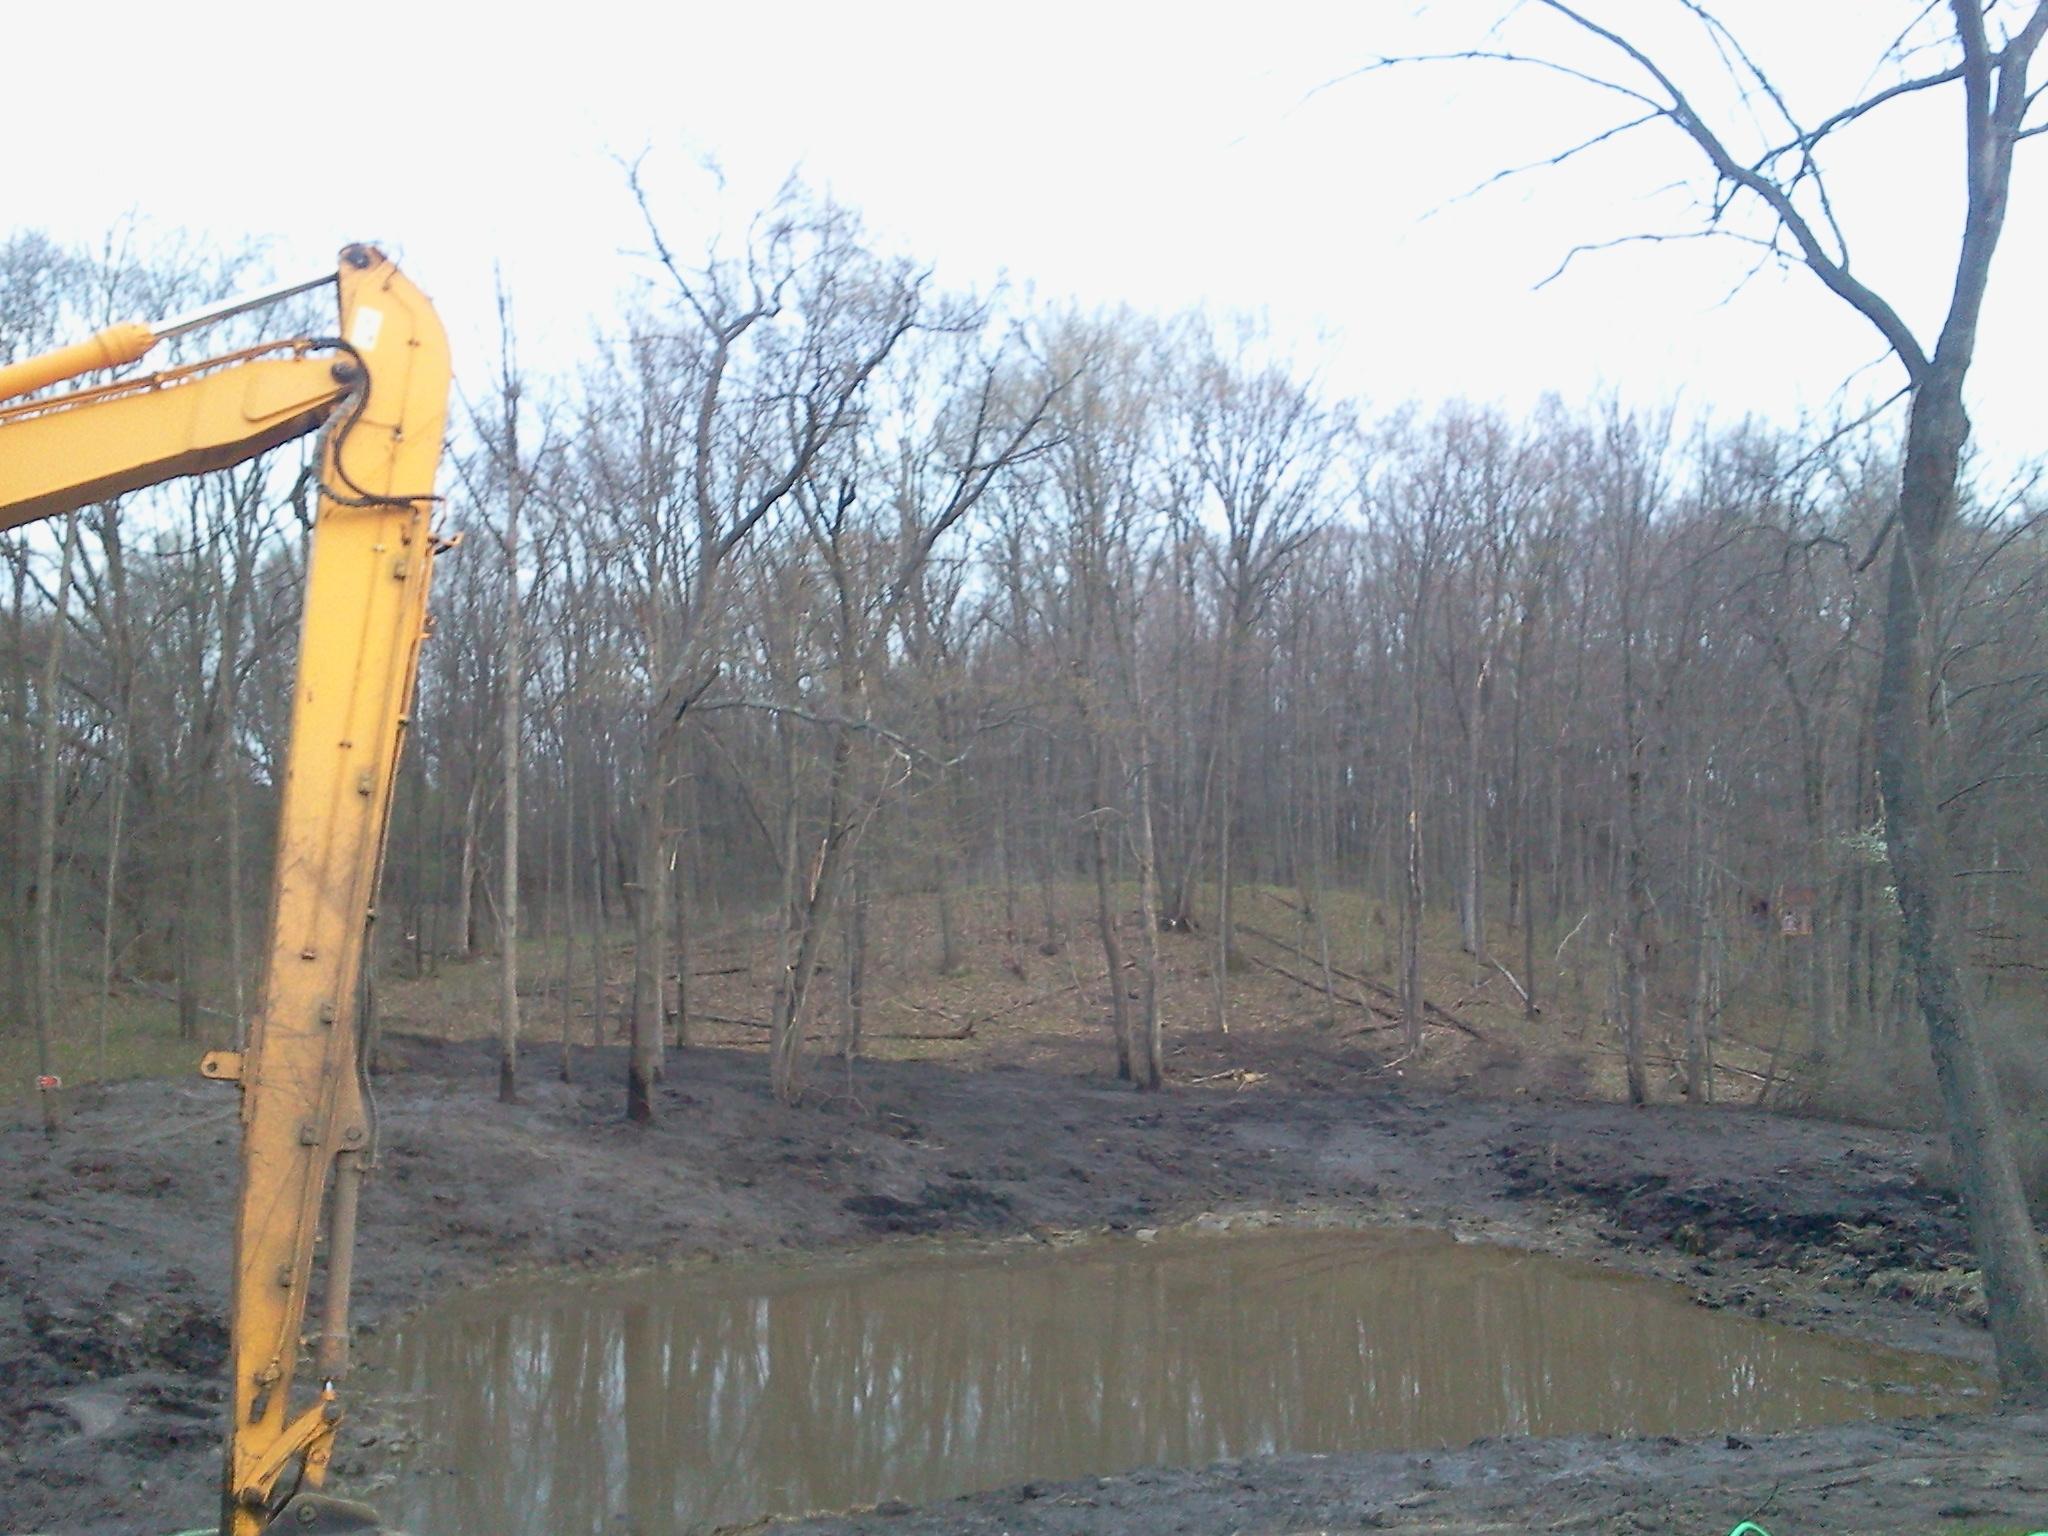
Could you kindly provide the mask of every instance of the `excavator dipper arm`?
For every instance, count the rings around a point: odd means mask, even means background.
[[[356,1194],[372,1145],[358,1051],[358,997],[402,740],[411,708],[437,541],[429,523],[451,376],[445,333],[430,303],[380,251],[357,245],[343,250],[338,275],[340,338],[298,341],[0,410],[0,530],[166,479],[228,466],[325,425],[280,816],[265,979],[243,1052],[212,1052],[201,1066],[207,1077],[240,1083],[243,1132],[230,1313],[231,1417],[225,1447],[222,1529],[226,1536],[255,1536],[300,1489],[322,1484],[340,1411],[332,1380],[345,1372]],[[0,370],[0,400],[90,371],[139,359],[163,329],[115,327],[86,343]],[[313,1392],[295,1391],[322,1224],[327,1238]]]
[[[338,1409],[324,1381],[345,1369],[355,1195],[371,1145],[358,1050],[358,997],[402,741],[412,705],[436,543],[429,519],[451,379],[446,335],[425,296],[375,252],[345,252],[339,278],[342,336],[364,373],[361,395],[338,413],[324,447],[279,824],[268,962],[259,1006],[242,1060],[213,1057],[208,1075],[241,1078],[244,1134],[231,1315],[232,1406],[223,1523],[227,1536],[251,1536],[264,1526],[282,1479],[296,1460],[308,1484],[323,1482]],[[295,1410],[293,1391],[326,1186],[334,1181],[318,1369],[322,1400]]]

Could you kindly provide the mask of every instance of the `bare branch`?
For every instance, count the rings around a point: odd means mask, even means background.
[[[1787,153],[1811,150],[1836,131],[1857,121],[1881,107],[1901,98],[1958,81],[1962,75],[1962,65],[1956,65],[1935,73],[1897,82],[1823,119],[1813,128],[1769,150],[1754,163],[1759,171]]]
[[[871,734],[895,747],[906,756],[919,758],[941,769],[955,766],[968,756],[967,749],[950,759],[933,752],[868,717],[855,717],[824,712],[793,703],[748,697],[736,697],[700,703],[696,708],[701,712],[731,709],[743,709],[781,715],[818,726]]]
[[[1706,240],[1732,240],[1771,249],[1769,242],[1719,229],[1689,231],[1657,232],[1641,232],[1600,241],[1582,242],[1570,248],[1551,272],[1533,286],[1539,290],[1558,280],[1578,257],[1639,244],[1679,243]]]
[[[1663,113],[1650,111],[1605,129],[1556,153],[1506,168],[1496,172],[1432,210],[1426,217],[1433,217],[1444,210],[1475,198],[1496,185],[1529,172],[1560,167],[1581,155],[1634,129],[1658,121]]]
[[[1326,81],[1308,93],[1310,98],[1344,83],[1393,68],[1415,64],[1485,62],[1497,62],[1538,68],[1625,97],[1659,114],[1665,111],[1663,104],[1637,90],[1615,81],[1540,56],[1502,50],[1473,49],[1446,52],[1385,56]]]
[[[1669,98],[1659,109],[1696,144],[1722,179],[1752,193],[1766,204],[1797,243],[1808,266],[1831,289],[1879,329],[1915,380],[1926,372],[1930,360],[1912,331],[1889,303],[1849,273],[1842,260],[1827,250],[1785,187],[1764,174],[1739,162],[1662,66],[1631,41],[1561,0],[1536,0],[1541,5],[1623,54],[1648,75]]]

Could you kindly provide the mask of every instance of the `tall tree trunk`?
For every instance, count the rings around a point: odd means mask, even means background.
[[[1462,793],[1463,864],[1460,899],[1461,943],[1465,952],[1484,962],[1486,955],[1484,908],[1485,850],[1482,760],[1486,667],[1482,661],[1467,704]]]
[[[1011,811],[1010,784],[1006,771],[997,781],[997,802],[993,825],[994,849],[998,879],[1002,891],[1005,941],[1014,945],[1017,939],[1016,875],[1010,850],[1011,836],[1009,825]]]
[[[503,546],[507,596],[501,668],[500,741],[503,776],[501,893],[499,903],[500,937],[499,994],[499,1101],[516,1103],[519,1025],[519,957],[521,713],[524,700],[523,616],[518,563],[520,499],[516,486],[508,502]],[[512,476],[520,475],[515,436],[509,457]]]
[[[943,976],[957,975],[962,966],[949,841],[942,833],[939,846],[932,855],[932,872],[940,941],[939,973]],[[948,820],[942,808],[940,818],[942,825]],[[940,791],[943,807],[944,790]]]
[[[453,953],[459,958],[468,958],[474,951],[474,899],[482,789],[480,765],[473,764],[471,777],[465,802],[462,822],[456,909],[453,925]]]
[[[1861,1050],[1867,1045],[1870,1015],[1870,982],[1867,970],[1871,957],[1868,929],[1869,919],[1870,871],[1861,850],[1861,835],[1872,822],[1869,794],[1869,730],[1859,725],[1854,756],[1854,768],[1849,801],[1854,831],[1858,834],[1854,862],[1848,874],[1844,899],[1844,1038],[1849,1050]]]
[[[1514,730],[1516,831],[1515,839],[1521,886],[1520,912],[1525,1019],[1533,1021],[1540,1015],[1544,988],[1537,969],[1538,896],[1537,859],[1540,830],[1535,804],[1541,777],[1531,770],[1527,694],[1531,687],[1530,669],[1536,634],[1535,598],[1525,598],[1517,640],[1516,700]]]
[[[1174,818],[1182,824],[1173,875],[1167,880],[1164,924],[1170,931],[1192,932],[1195,926],[1193,905],[1195,889],[1203,862],[1205,838],[1209,826],[1228,729],[1227,676],[1230,665],[1229,619],[1225,619],[1219,627],[1212,692],[1216,728],[1202,761],[1198,792],[1192,816],[1183,811]],[[1187,730],[1190,757],[1193,753],[1193,728]]]
[[[1063,943],[1056,897],[1056,865],[1060,857],[1055,819],[1049,813],[1041,816],[1036,864],[1043,931],[1040,949],[1047,957],[1058,954]],[[1049,742],[1043,757],[1034,760],[1034,770],[1039,780],[1035,804],[1045,808],[1057,807],[1059,790],[1052,746]]]
[[[1619,1003],[1621,1033],[1630,1103],[1640,1105],[1648,1103],[1649,1092],[1643,1030],[1647,1003],[1645,965],[1650,907],[1650,893],[1642,844],[1643,763],[1641,742],[1636,740],[1631,723],[1625,794],[1623,844],[1620,863],[1621,885],[1622,964]],[[1625,706],[1632,721],[1634,705]]]
[[[771,1041],[771,1086],[779,1102],[793,1105],[800,1094],[803,1039],[808,1018],[811,990],[845,875],[845,865],[853,846],[859,797],[852,782],[854,770],[853,732],[842,728],[835,732],[824,835],[801,900],[786,901],[780,954],[784,958],[783,979]],[[797,867],[795,802],[792,795],[789,820],[788,879],[793,884]]]
[[[1699,788],[1696,782],[1691,786],[1688,838],[1695,924],[1694,968],[1687,1015],[1686,1091],[1690,1103],[1711,1104],[1714,1092],[1713,1030],[1717,1005],[1714,983],[1719,935],[1709,854]]]
[[[588,864],[589,874],[589,953],[591,992],[590,1044],[594,1051],[605,1046],[605,1027],[610,1018],[610,999],[608,991],[605,946],[607,932],[605,852],[611,841],[611,829],[606,822],[610,799],[600,791],[590,807]]]
[[[1230,782],[1232,775],[1226,749],[1224,773],[1226,787],[1218,809],[1217,907],[1214,943],[1212,1006],[1213,1023],[1219,1034],[1229,1034],[1229,983],[1233,952],[1232,888],[1234,879]]]
[[[1337,1014],[1327,906],[1327,893],[1322,866],[1323,826],[1319,811],[1321,774],[1319,768],[1312,764],[1305,815],[1307,820],[1306,845],[1298,854],[1298,894],[1304,911],[1313,926],[1324,994],[1330,1019],[1333,1024]]]
[[[417,846],[433,849],[431,882],[425,860],[418,867],[419,892],[416,903],[422,925],[414,943],[421,962],[416,967],[416,975],[438,974],[447,906],[443,897],[446,887],[445,855],[448,825],[446,792],[428,793],[429,767],[424,753],[412,755],[419,792],[415,800],[415,829],[419,829],[427,800],[433,800],[433,831],[430,839],[416,839]]]
[[[1129,1082],[1133,1077],[1131,1029],[1123,975],[1124,959],[1117,927],[1115,905],[1111,889],[1108,820],[1111,815],[1109,753],[1098,722],[1090,721],[1094,761],[1094,800],[1089,819],[1097,905],[1098,930],[1105,958],[1118,1079]]]
[[[845,991],[844,996],[845,1012],[841,1054],[848,1063],[858,1058],[861,1048],[864,1023],[869,905],[869,880],[864,863],[856,863],[849,873],[851,885],[851,910],[844,934]]]
[[[234,581],[229,591],[219,594],[222,622],[220,669],[220,695],[223,722],[219,790],[224,816],[227,864],[225,901],[228,936],[229,989],[233,1016],[232,1041],[237,1050],[245,1043],[247,1028],[243,894],[242,798],[243,777],[239,727],[241,627],[241,611],[253,556],[238,547]]]
[[[1508,846],[1509,850],[1509,921],[1519,926],[1521,941],[1522,994],[1524,1018],[1533,1022],[1540,1014],[1539,981],[1535,961],[1534,819],[1530,813],[1531,782],[1526,763],[1527,707],[1530,657],[1535,625],[1533,601],[1525,594],[1518,626],[1511,731]]]
[[[1838,1046],[1834,1014],[1834,996],[1827,956],[1834,937],[1829,911],[1830,904],[1827,872],[1828,844],[1825,815],[1825,773],[1821,756],[1823,748],[1817,727],[1809,730],[1802,768],[1802,795],[1810,889],[1812,894],[1812,934],[1803,941],[1804,1005],[1808,1015],[1811,1053],[1817,1061],[1833,1061]]]
[[[1540,1016],[1539,989],[1542,985],[1539,975],[1537,961],[1535,890],[1527,875],[1533,838],[1524,840],[1522,858],[1525,875],[1522,928],[1523,1013],[1526,1020],[1533,1021]]]
[[[689,1046],[692,1040],[690,978],[692,963],[692,912],[686,875],[689,866],[685,855],[687,834],[687,820],[676,836],[676,866],[672,871],[670,897],[673,915],[673,946],[676,981],[673,1035],[675,1044],[679,1049]]]
[[[132,750],[132,696],[126,683],[122,688],[109,831],[109,847],[102,915],[102,936],[100,962],[100,1000],[97,1025],[97,1074],[104,1080],[108,1071],[107,1052],[109,1018],[113,997],[114,940],[130,766]],[[235,1047],[239,1050],[244,1043],[238,1023]]]
[[[2012,1135],[1979,1039],[1977,1024],[1960,975],[1961,941],[1950,910],[1949,863],[1932,769],[1928,629],[1941,572],[1941,546],[1954,510],[1960,456],[1969,431],[1961,400],[1960,369],[1921,381],[1912,405],[1883,636],[1878,692],[1877,766],[1885,804],[1887,849],[1902,916],[1901,955],[1923,1017],[1947,1119],[1960,1191],[1984,1277],[1990,1325],[2003,1394],[2015,1402],[2048,1402],[2048,1277],[2020,1178]]]
[[[1423,1048],[1424,1000],[1421,973],[1421,928],[1424,906],[1424,864],[1425,760],[1421,641],[1419,633],[1410,642],[1417,650],[1408,658],[1411,671],[1408,708],[1407,794],[1401,948],[1404,1048],[1411,1057]],[[1418,600],[1416,623],[1420,626],[1422,605]]]
[[[1236,792],[1236,755],[1237,698],[1241,648],[1238,626],[1234,617],[1226,620],[1226,634],[1220,666],[1217,753],[1220,768],[1216,812],[1217,862],[1217,903],[1213,993],[1213,1022],[1219,1034],[1229,1033],[1229,981],[1235,954],[1232,900],[1236,871],[1233,863]]]
[[[50,635],[41,682],[39,713],[42,725],[38,771],[36,880],[34,889],[35,1013],[39,1077],[55,1080],[56,1074],[54,1033],[59,1005],[55,933],[57,790],[61,715],[56,701],[62,684],[62,664],[73,570],[79,538],[79,517],[75,512],[67,516]],[[58,1102],[54,1088],[46,1086],[39,1094],[45,1133],[54,1136],[58,1127]]]
[[[576,753],[571,731],[565,727],[561,734],[563,773],[563,833],[562,842],[563,944],[560,1009],[561,1081],[570,1082],[573,1064],[572,1049],[573,977],[577,945],[577,865],[575,856],[576,784],[574,765]],[[593,1012],[599,1009],[599,1000],[593,997]]]
[[[188,808],[183,849],[179,857],[180,897],[172,922],[175,1004],[177,1012],[178,1039],[191,1042],[199,1037],[201,948],[197,934],[204,878],[201,866],[201,834],[196,813]]]
[[[628,1080],[627,1118],[645,1124],[653,1119],[653,1090],[659,1076],[663,1023],[663,976],[665,971],[667,870],[664,830],[664,751],[656,723],[646,727],[637,809],[636,870],[639,888],[633,903],[634,939],[634,968]]]
[[[673,896],[677,909],[675,926],[677,950],[676,1045],[686,1047],[694,1042],[690,980],[698,930],[714,931],[718,920],[714,891],[699,885],[693,892],[691,882],[705,867],[705,858],[699,780],[694,773],[684,781],[680,826],[677,833],[678,856]]]
[[[1866,932],[1866,908],[1868,892],[1868,871],[1859,865],[1849,871],[1846,879],[1843,903],[1844,971],[1842,994],[1843,1005],[1843,1034],[1845,1047],[1851,1051],[1861,1049],[1868,1033],[1868,1003],[1865,970],[1868,948]]]
[[[1329,1021],[1335,1023],[1336,1007],[1323,863],[1324,851],[1335,841],[1325,815],[1324,759],[1319,721],[1312,716],[1303,742],[1289,756],[1290,779],[1284,795],[1274,786],[1269,787],[1269,797],[1280,806],[1291,806],[1293,814],[1285,820],[1302,920],[1313,928]],[[1297,674],[1290,684],[1306,696],[1306,681]]]
[[[1644,804],[1647,768],[1641,701],[1639,694],[1634,594],[1636,528],[1631,524],[1619,573],[1621,637],[1620,743],[1624,761],[1624,798],[1617,874],[1622,948],[1617,1002],[1629,1100],[1637,1106],[1648,1103],[1649,1091],[1643,1034],[1647,1001],[1645,967],[1651,897],[1644,853]]]
[[[1160,935],[1159,892],[1153,820],[1153,762],[1140,639],[1134,636],[1130,647],[1133,704],[1138,744],[1138,761],[1136,779],[1136,850],[1140,888],[1140,950],[1143,969],[1140,1045],[1141,1064],[1136,1085],[1143,1090],[1160,1090],[1164,1081],[1162,1026],[1159,1007]]]

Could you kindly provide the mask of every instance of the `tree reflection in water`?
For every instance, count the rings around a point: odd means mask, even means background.
[[[392,1387],[418,1401],[421,1451],[382,1503],[399,1525],[445,1536],[600,1533],[624,1525],[643,1536],[899,1496],[920,1501],[1031,1478],[1057,1478],[1249,1454],[1433,1447],[1506,1434],[1759,1432],[1802,1424],[1953,1408],[1979,1385],[1973,1372],[1947,1362],[1853,1346],[1693,1307],[1679,1290],[1514,1251],[1425,1239],[1317,1233],[865,1258],[788,1268],[717,1268],[508,1288],[464,1300],[397,1330],[382,1353]]]

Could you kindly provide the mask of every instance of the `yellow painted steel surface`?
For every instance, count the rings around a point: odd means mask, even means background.
[[[0,368],[0,400],[9,400],[95,370],[113,368],[140,360],[156,343],[156,334],[149,326],[130,322],[107,327],[84,341]]]
[[[434,552],[430,502],[442,441],[451,371],[445,333],[426,298],[380,253],[351,248],[339,277],[342,334],[368,375],[360,406],[344,406],[325,442],[278,837],[271,943],[261,1001],[241,1064],[243,1092],[242,1198],[236,1226],[231,1324],[232,1411],[222,1526],[234,1536],[261,1531],[266,1501],[300,1457],[308,1486],[323,1481],[337,1408],[294,1387],[325,1187],[339,1153],[362,1154],[370,1142],[357,1051],[358,992],[402,739],[413,696]]]
[[[66,512],[175,477],[226,468],[316,429],[349,391],[334,375],[336,356],[292,348],[288,355],[235,358],[164,373],[99,390],[0,411],[0,530]]]

